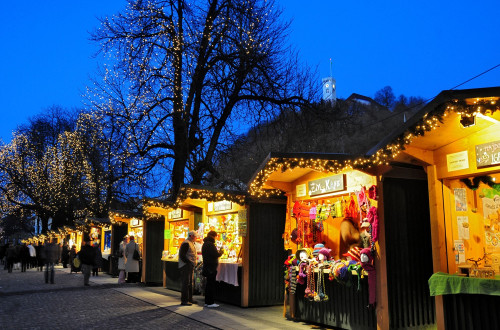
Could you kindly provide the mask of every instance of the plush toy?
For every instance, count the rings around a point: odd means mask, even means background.
[[[369,296],[369,302],[370,306],[374,307],[376,300],[376,272],[372,252],[370,248],[365,248],[360,251],[360,257],[361,265],[368,274]]]

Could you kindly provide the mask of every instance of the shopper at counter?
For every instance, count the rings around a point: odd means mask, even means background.
[[[126,259],[125,270],[127,273],[127,283],[136,283],[139,279],[139,260],[134,259],[134,250],[139,252],[139,248],[135,240],[135,238],[132,234],[129,238],[129,242],[125,248],[125,253]]]
[[[193,299],[193,276],[194,268],[196,264],[197,253],[195,245],[196,233],[195,231],[190,231],[188,234],[188,238],[182,243],[179,249],[179,267],[181,275],[181,305],[185,305],[189,306],[196,302]]]
[[[206,277],[205,298],[205,306],[211,308],[219,307],[219,305],[215,303],[215,293],[216,281],[217,269],[219,261],[219,258],[224,252],[223,248],[219,251],[218,251],[215,244],[215,240],[217,236],[217,232],[211,230],[204,239],[204,243],[202,247],[203,267],[202,275]]]
[[[126,235],[120,244],[118,252],[118,258],[119,256],[118,263],[118,267],[119,273],[118,284],[121,284],[125,283],[126,272],[125,271],[126,267],[125,266],[126,260],[125,253],[125,249],[128,242],[128,235]]]

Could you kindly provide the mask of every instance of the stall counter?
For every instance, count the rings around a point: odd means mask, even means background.
[[[500,296],[500,276],[498,275],[493,279],[471,277],[467,277],[456,275],[452,275],[445,273],[439,272],[432,275],[429,280],[430,296],[453,294],[474,294],[493,295]]]

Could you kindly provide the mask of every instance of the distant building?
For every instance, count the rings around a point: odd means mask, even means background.
[[[333,103],[336,103],[336,80],[332,77],[322,78],[323,94],[323,100],[325,101],[329,101]]]

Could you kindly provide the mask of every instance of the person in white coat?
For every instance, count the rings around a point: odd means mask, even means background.
[[[126,246],[128,242],[128,236],[125,236],[119,246],[118,256],[119,256],[118,262],[118,266],[119,274],[118,283],[121,284],[125,283],[125,278],[126,274],[125,270],[126,268],[125,263],[126,265],[126,259],[125,252]]]
[[[134,283],[138,281],[139,269],[139,260],[135,260],[133,257],[135,249],[139,252],[139,248],[134,239],[132,234],[129,238],[129,243],[126,245],[125,252],[126,259],[125,270],[127,273],[127,283]]]

